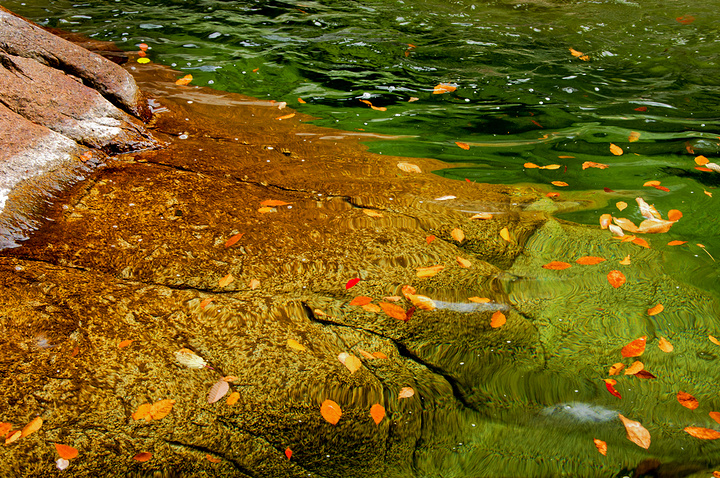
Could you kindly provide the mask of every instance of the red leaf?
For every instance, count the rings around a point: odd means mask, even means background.
[[[349,289],[357,284],[361,279],[359,278],[355,278],[348,280],[345,286],[346,290]]]
[[[608,193],[613,192],[615,191],[607,187],[604,187],[603,190]]]
[[[414,305],[407,310],[405,318],[405,322],[409,321],[416,310],[416,308]]]
[[[288,446],[285,451],[285,456],[286,456],[288,460],[290,460],[292,455],[292,451]]]
[[[667,192],[671,191],[669,189],[669,188],[659,185],[655,186],[652,186],[659,190]]]
[[[677,16],[676,21],[682,24],[689,24],[695,21],[695,17],[691,15],[684,15],[679,17],[678,18]]]
[[[615,380],[611,379],[606,379],[606,387],[609,392],[613,395],[620,399],[622,398],[620,394],[614,387]]]
[[[648,110],[649,109],[645,106],[642,106],[634,109],[635,111],[644,112]]]

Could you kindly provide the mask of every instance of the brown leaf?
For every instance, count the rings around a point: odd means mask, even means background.
[[[71,446],[63,444],[57,443],[53,443],[58,453],[61,458],[69,460],[74,458],[78,456],[78,450]]]
[[[624,374],[627,375],[634,375],[644,369],[644,365],[643,363],[639,361],[635,361],[625,370]]]
[[[654,379],[658,378],[648,371],[643,369],[635,374],[633,375],[636,377],[643,379]]]
[[[623,423],[626,429],[628,439],[643,448],[648,449],[651,442],[650,434],[639,422],[628,419],[619,413],[619,417]]]
[[[229,389],[229,385],[227,381],[221,379],[214,384],[209,391],[208,396],[208,403],[210,404],[214,403],[218,401],[228,393]]]
[[[416,268],[417,273],[415,274],[420,278],[431,277],[435,275],[444,269],[444,265],[437,265],[435,266]]]
[[[658,344],[659,348],[664,352],[669,353],[673,351],[674,349],[673,345],[667,340],[663,337],[660,337]]]
[[[549,263],[542,266],[544,268],[550,270],[563,270],[568,268],[572,266],[568,263],[559,261],[553,261]]]
[[[699,405],[699,403],[695,397],[683,391],[679,391],[677,394],[677,399],[681,405],[691,410],[695,410]]]
[[[38,416],[32,420],[22,429],[20,438],[23,438],[33,433],[41,428],[44,421]]]
[[[634,357],[641,356],[644,352],[646,344],[647,336],[643,336],[639,338],[634,340],[626,345],[621,349],[621,353],[623,357]]]
[[[604,441],[597,439],[593,439],[594,443],[596,447],[601,454],[605,456],[607,455],[607,443]]]
[[[370,414],[377,426],[383,420],[386,414],[385,408],[379,404],[373,404],[370,410]]]
[[[148,461],[153,457],[152,453],[148,452],[140,452],[133,456],[133,459],[139,462],[144,462]]]
[[[458,228],[454,228],[451,232],[451,235],[454,240],[458,242],[462,242],[465,238],[465,234],[462,230]]]
[[[492,316],[490,324],[492,328],[498,328],[502,326],[506,323],[506,316],[500,311],[495,311]]]
[[[588,168],[592,168],[605,169],[609,167],[608,165],[601,163],[587,161],[582,164],[582,169],[584,170]]]
[[[362,306],[368,304],[372,302],[372,298],[365,296],[358,296],[353,299],[349,304],[349,305],[354,306]]]
[[[613,270],[608,273],[607,278],[610,284],[615,288],[622,286],[626,282],[626,278],[622,272],[615,270]]]
[[[335,402],[329,399],[324,401],[321,405],[321,414],[323,418],[331,424],[336,425],[339,421],[341,417],[342,413],[340,406]]]
[[[585,256],[580,258],[575,261],[577,264],[584,265],[595,265],[602,262],[606,260],[606,259],[600,257],[592,256]]]
[[[227,240],[224,245],[225,248],[228,248],[232,246],[237,243],[239,239],[243,237],[244,233],[239,233],[234,235]]]
[[[461,267],[466,268],[470,268],[472,265],[472,263],[468,260],[458,256],[457,258],[456,256],[456,260]]]
[[[231,273],[221,278],[218,283],[220,287],[225,287],[234,281],[234,277]]]
[[[618,156],[623,154],[623,149],[612,143],[610,145],[610,151],[613,155],[617,155]]]
[[[683,430],[692,436],[697,438],[702,439],[714,440],[720,438],[720,432],[716,431],[716,430],[699,427],[687,427]]]
[[[406,162],[399,162],[398,164],[397,162],[397,167],[403,171],[409,173],[422,173],[422,171],[420,167],[414,164]]]
[[[398,395],[398,399],[408,398],[412,397],[415,393],[414,389],[410,387],[404,387],[402,388],[401,388]]]
[[[654,316],[660,313],[664,310],[664,306],[660,303],[659,303],[654,306],[648,309],[647,311],[648,315],[653,316]]]
[[[397,319],[402,321],[406,321],[407,319],[406,315],[406,311],[401,307],[395,304],[384,302],[379,303],[379,305],[382,310],[389,316]]]

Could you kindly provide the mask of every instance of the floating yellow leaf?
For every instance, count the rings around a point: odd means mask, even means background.
[[[551,164],[549,165],[548,165],[540,167],[540,169],[552,170],[556,170],[561,168],[563,166],[559,164]]]
[[[175,84],[178,85],[183,86],[188,85],[193,79],[193,75],[189,74],[184,76],[184,77],[177,80],[176,80]]]
[[[569,185],[568,183],[561,181],[553,181],[550,183],[558,187],[565,187]]]
[[[397,162],[397,167],[403,171],[409,173],[422,173],[422,171],[420,167],[412,163],[404,162],[399,162],[398,164]]]
[[[612,154],[618,156],[623,154],[623,149],[612,143],[611,143],[609,147]]]
[[[350,372],[352,374],[358,370],[362,367],[362,363],[360,359],[352,354],[341,353],[338,358],[343,364]]]
[[[331,424],[336,425],[339,421],[341,417],[342,413],[340,406],[335,402],[329,399],[324,401],[321,405],[321,414],[323,418]]]
[[[287,346],[295,350],[301,351],[305,351],[306,347],[297,341],[293,339],[288,339],[287,342]]]
[[[468,260],[458,256],[457,258],[456,256],[456,260],[461,267],[466,268],[470,268],[472,265],[472,263]]]
[[[377,426],[383,420],[386,414],[385,408],[379,404],[373,404],[370,410],[370,414]]]
[[[8,433],[5,437],[5,445],[10,444],[21,438],[22,433],[21,430],[16,430]]]
[[[234,276],[230,273],[219,280],[219,286],[221,287],[225,287],[234,281]]]
[[[384,216],[381,212],[369,209],[362,209],[362,212],[366,215],[370,217],[376,218],[380,218],[384,217]]]
[[[569,48],[569,50],[572,56],[576,57],[580,57],[584,55],[583,53],[572,48]]]
[[[141,57],[141,58],[136,59],[137,63],[144,64],[149,63],[151,60],[147,58]]]
[[[512,242],[509,231],[508,231],[507,227],[503,227],[500,232],[500,234],[501,238],[508,242]]]
[[[607,454],[607,443],[604,441],[597,439],[593,439],[594,443],[599,452],[604,456],[608,455]]]
[[[490,324],[492,328],[498,328],[502,326],[506,323],[506,316],[500,311],[495,311],[492,316]]]
[[[615,222],[618,226],[624,230],[629,232],[633,232],[633,233],[638,231],[638,226],[637,226],[631,221],[625,218],[613,218],[613,222]]]
[[[618,210],[622,211],[627,208],[628,204],[627,203],[623,201],[620,201],[616,203],[616,208],[617,206]]]
[[[467,143],[461,142],[455,142],[456,145],[461,148],[465,150],[469,150],[470,148],[470,147]]]
[[[707,196],[712,197],[712,193],[706,190],[704,190],[704,192]]]
[[[398,399],[408,398],[412,397],[415,393],[414,389],[410,387],[404,387],[402,388],[401,388],[398,395]]]
[[[660,337],[658,344],[658,346],[663,352],[668,353],[672,352],[674,349],[673,345],[666,339],[664,337]]]
[[[660,313],[664,310],[664,306],[660,303],[658,303],[658,304],[648,309],[647,312],[651,317]]]
[[[420,278],[431,277],[435,275],[444,269],[444,265],[438,265],[434,266],[417,268],[416,276]]]
[[[458,228],[454,228],[451,232],[451,235],[454,240],[458,242],[462,242],[465,238],[465,234],[462,230]]]
[[[235,391],[230,394],[227,399],[226,402],[227,405],[231,406],[235,404],[239,401],[240,395],[237,391]]]
[[[530,162],[525,162],[523,166],[527,169],[532,169],[539,168],[539,166],[535,164]]]
[[[648,449],[651,442],[651,438],[650,434],[639,422],[628,419],[621,414],[618,415],[626,429],[628,439],[643,448]]]
[[[661,182],[657,180],[651,180],[644,183],[643,186],[650,187],[660,186]]]
[[[695,163],[700,166],[703,166],[710,162],[705,156],[701,155],[695,158]]]
[[[638,141],[640,137],[640,133],[634,131],[630,133],[628,138],[629,142],[634,142]]]
[[[434,87],[433,94],[442,94],[455,91],[457,89],[455,86],[448,84],[439,84]]]
[[[587,161],[582,164],[582,169],[584,170],[590,168],[592,168],[605,169],[609,167],[608,165],[601,163]]]

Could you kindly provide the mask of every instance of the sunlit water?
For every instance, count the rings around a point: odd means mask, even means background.
[[[404,156],[429,157],[462,164],[436,173],[461,180],[509,184],[531,184],[561,195],[552,201],[571,211],[555,214],[559,218],[596,227],[600,215],[606,213],[642,222],[635,198],[642,197],[665,217],[672,208],[684,214],[668,233],[643,235],[661,259],[642,270],[648,277],[666,274],[718,296],[720,291],[718,219],[719,173],[696,170],[695,156],[703,155],[713,162],[720,154],[720,25],[716,17],[720,2],[680,2],[651,4],[627,1],[567,2],[376,1],[219,2],[104,2],[98,5],[67,2],[3,2],[5,6],[40,23],[114,42],[129,51],[146,42],[150,59],[193,75],[193,83],[284,102],[317,118],[316,124],[350,130],[407,135],[406,139],[371,143],[372,151]],[[592,397],[594,392],[568,382],[567,389],[556,392],[558,405],[535,411],[538,427],[552,419],[562,427],[582,429],[588,424],[605,424],[617,411],[610,406],[573,400]],[[582,276],[539,276],[529,285],[507,285],[516,302],[553,295],[576,304],[589,320],[608,320],[603,303],[585,303],[581,292],[593,286]],[[567,242],[546,231],[530,245],[549,259]],[[513,393],[510,379],[503,385],[502,380],[524,371],[501,371],[487,386],[487,392]],[[458,87],[454,92],[433,95],[433,87],[441,82]],[[456,469],[473,470],[472,458],[457,458]],[[607,164],[607,169],[581,168],[585,161]],[[582,334],[584,327],[566,331],[557,323],[558,334]],[[642,185],[649,180],[658,180],[667,191]],[[559,164],[557,169],[525,168],[527,162],[541,166]],[[610,153],[611,142],[625,151],[620,157]],[[586,61],[571,54],[570,47],[588,56]],[[682,246],[667,246],[670,240],[689,241]],[[602,246],[597,254],[612,252],[614,246]],[[530,389],[516,389],[520,402]],[[621,214],[616,204],[622,201],[629,205]],[[628,139],[632,131],[641,134],[636,142]],[[361,98],[387,111],[373,110]],[[664,324],[684,323],[681,316]],[[569,186],[553,186],[552,181],[563,181]],[[461,149],[455,142],[467,143],[469,149]]]

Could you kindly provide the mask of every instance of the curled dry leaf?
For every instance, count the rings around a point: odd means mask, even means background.
[[[222,379],[213,384],[208,394],[208,403],[211,404],[217,402],[227,394],[229,390],[229,385],[227,381]]]
[[[456,145],[461,148],[465,150],[469,150],[470,148],[470,147],[467,143],[459,142],[455,142]]]
[[[342,412],[340,407],[337,403],[332,400],[327,399],[323,402],[320,409],[322,417],[331,424],[336,425],[339,421],[342,415]]]
[[[644,365],[643,363],[639,361],[635,361],[625,370],[624,374],[627,375],[634,375],[644,369]]]
[[[587,161],[582,164],[582,169],[584,170],[590,168],[605,169],[609,167],[607,164],[600,163],[588,161]]]
[[[384,302],[379,303],[379,307],[389,316],[402,321],[407,321],[406,311],[398,305],[390,303]]]
[[[401,388],[398,395],[398,399],[408,398],[412,397],[415,393],[414,389],[410,387],[404,387],[402,388]]]
[[[575,261],[577,264],[584,265],[595,265],[599,263],[604,262],[606,259],[600,257],[592,256],[585,256],[580,258]]]
[[[687,427],[683,429],[687,433],[696,438],[702,439],[713,440],[720,438],[720,432],[715,430],[706,428],[698,427]]]
[[[148,461],[153,457],[152,453],[148,452],[140,452],[133,456],[133,459],[139,462],[144,462]]]
[[[377,426],[383,420],[386,414],[385,408],[379,404],[373,404],[370,410],[370,414]]]
[[[593,439],[594,443],[597,449],[603,456],[607,456],[607,443],[604,441],[597,439]]]
[[[454,240],[458,242],[462,242],[465,238],[465,234],[462,230],[458,228],[454,228],[451,232],[451,235]]]
[[[207,362],[201,357],[194,353],[193,351],[186,348],[182,348],[175,352],[176,361],[182,365],[192,369],[200,369],[206,366]]]
[[[63,444],[57,443],[53,443],[60,457],[69,460],[74,458],[78,456],[78,450],[71,446]]]
[[[687,408],[691,410],[695,410],[699,406],[699,402],[695,397],[690,394],[680,390],[677,394],[677,399],[680,404]]]
[[[510,235],[510,234],[507,227],[503,227],[499,233],[502,239],[508,242],[512,242]]]
[[[32,420],[22,429],[21,433],[20,438],[23,438],[33,433],[41,428],[44,421],[38,416]]]
[[[609,370],[609,375],[619,375],[620,371],[626,366],[624,364],[619,362],[612,365]]]
[[[571,267],[570,263],[558,261],[553,261],[549,263],[542,266],[544,268],[550,270],[563,270]]]
[[[237,391],[235,391],[230,394],[227,399],[226,402],[227,405],[231,406],[235,404],[239,401],[240,395]]]
[[[612,143],[611,143],[609,147],[612,154],[618,156],[623,154],[624,152],[622,148]]]
[[[626,429],[628,439],[637,445],[648,450],[651,442],[651,438],[650,434],[639,422],[628,419],[621,414],[618,415]]]
[[[444,265],[438,265],[434,266],[417,268],[416,276],[420,278],[431,277],[435,275],[444,269]]]
[[[218,282],[220,287],[225,287],[234,281],[234,277],[231,273],[218,280]]]
[[[663,352],[668,353],[672,352],[674,350],[674,346],[666,339],[664,337],[660,337],[658,344],[658,346]]]
[[[498,311],[494,312],[491,318],[490,324],[492,328],[498,328],[502,326],[506,323],[506,317],[501,311]]]
[[[614,288],[618,288],[626,282],[626,278],[622,272],[615,270],[613,270],[608,273],[607,277],[608,281]]]
[[[647,310],[648,315],[652,316],[656,315],[660,313],[664,310],[664,306],[660,303],[658,303],[658,304],[652,307]]]
[[[449,84],[439,84],[435,86],[433,90],[433,94],[442,94],[455,91],[457,87]]]
[[[621,349],[621,353],[624,358],[641,356],[644,353],[646,345],[647,336],[643,336],[634,340],[626,345]]]
[[[234,235],[227,240],[224,245],[225,248],[228,248],[232,246],[238,242],[244,235],[244,233],[239,233]]]
[[[458,256],[457,255],[456,260],[461,267],[466,268],[470,268],[472,265],[472,263],[468,260]]]
[[[397,162],[397,167],[403,171],[409,173],[422,173],[422,171],[420,167],[412,163],[404,162],[399,162],[398,164]]]

